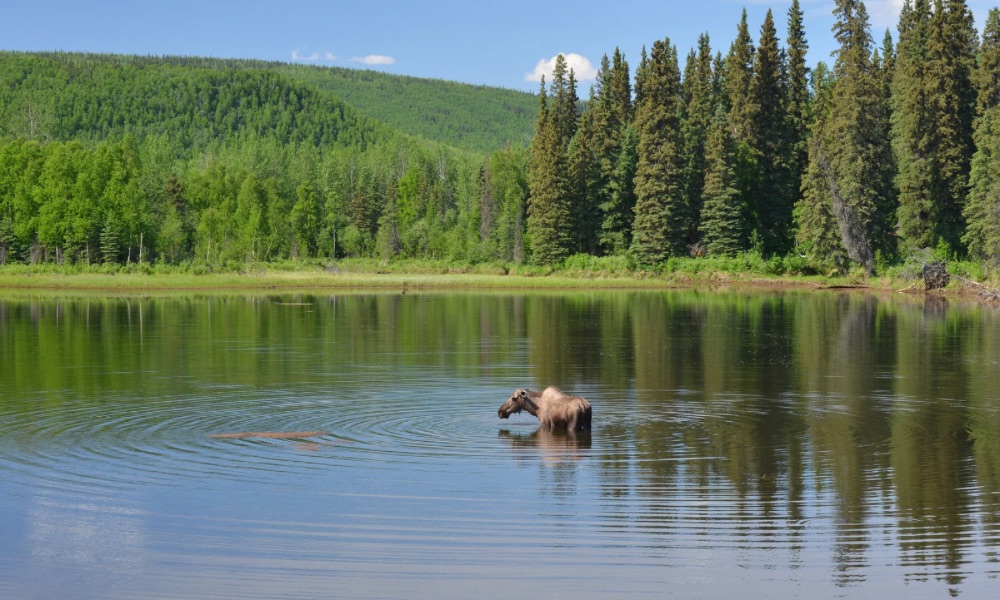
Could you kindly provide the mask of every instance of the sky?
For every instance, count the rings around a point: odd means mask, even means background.
[[[408,1],[388,0],[292,0],[283,2],[258,0],[8,0],[0,18],[0,49],[28,51],[69,51],[153,55],[174,55],[257,59],[373,70],[535,92],[558,53],[567,56],[585,98],[602,56],[620,48],[634,71],[642,48],[668,37],[682,58],[696,45],[698,34],[708,32],[714,50],[728,51],[744,6],[755,42],[767,10],[771,8],[783,43],[790,0],[616,0],[597,2],[590,0],[465,0]],[[810,45],[808,62],[829,61],[834,46],[831,33],[833,0],[800,0],[805,16],[806,37]],[[880,43],[887,27],[894,33],[902,0],[867,0],[874,38]],[[967,0],[980,29],[989,9],[1000,0]]]

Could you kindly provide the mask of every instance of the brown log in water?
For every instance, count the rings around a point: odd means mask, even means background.
[[[221,433],[211,434],[207,437],[214,438],[224,438],[228,439],[249,438],[284,439],[302,439],[327,435],[329,432],[321,431],[307,431],[303,432],[249,432]]]

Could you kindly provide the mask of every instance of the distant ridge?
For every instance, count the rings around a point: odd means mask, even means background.
[[[147,56],[51,52],[0,52],[0,129],[16,127],[14,112],[31,98],[54,129],[51,134],[62,139],[99,139],[128,132],[142,134],[170,133],[186,136],[185,142],[196,145],[249,128],[254,135],[273,134],[288,142],[359,144],[389,135],[391,130],[483,154],[510,145],[528,145],[533,131],[538,102],[533,95],[513,90],[358,70],[255,60],[173,56]]]
[[[369,70],[299,65],[287,65],[287,72],[295,78],[331,92],[367,114],[404,132],[466,149],[485,152],[511,145],[528,145],[533,133],[539,102],[535,95],[513,90],[433,79],[426,79],[390,74]]]

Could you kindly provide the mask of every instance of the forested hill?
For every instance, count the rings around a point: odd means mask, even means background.
[[[101,55],[4,53],[0,54],[0,130],[23,139],[100,141],[130,133],[140,138],[150,135],[166,135],[175,146],[193,151],[236,136],[266,137],[283,144],[302,143],[318,146],[364,147],[394,135],[390,128],[365,116],[330,93],[321,91],[272,70],[261,68],[224,68],[221,63]]]
[[[535,96],[511,90],[337,68],[324,68],[275,62],[187,57],[150,57],[64,53],[0,53],[0,131],[26,138],[98,140],[130,133],[140,136],[166,134],[185,147],[199,148],[213,140],[225,139],[235,133],[272,137],[285,143],[304,142],[319,145],[363,145],[392,134],[392,130],[483,154],[510,144],[527,145],[533,132],[537,103]]]
[[[432,87],[423,86],[410,110],[446,118],[448,101],[466,105],[453,113],[459,129],[424,129],[422,136],[408,134],[341,99],[320,82],[322,70],[277,63],[196,58],[0,52],[0,266],[8,262],[78,264],[186,264],[206,268],[293,259],[333,259],[348,256],[480,257],[525,257],[521,231],[527,190],[523,133],[479,138],[480,152],[451,143],[457,130],[467,135],[477,112],[476,103],[459,93],[440,93],[436,109]],[[419,120],[401,109],[395,111],[402,123]]]
[[[288,65],[281,71],[320,89],[328,90],[365,113],[410,134],[479,152],[488,152],[509,144],[527,145],[533,135],[538,103],[536,95],[511,90],[437,80],[391,75],[368,70]]]

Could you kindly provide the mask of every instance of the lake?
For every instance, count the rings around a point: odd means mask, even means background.
[[[980,598],[996,594],[1000,560],[1000,310],[935,298],[824,291],[675,291],[658,292],[213,294],[135,298],[0,296],[0,598],[380,598],[635,597]],[[549,386],[586,396],[594,407],[594,431],[574,436],[541,431],[530,414],[499,420],[497,410],[516,388]]]

